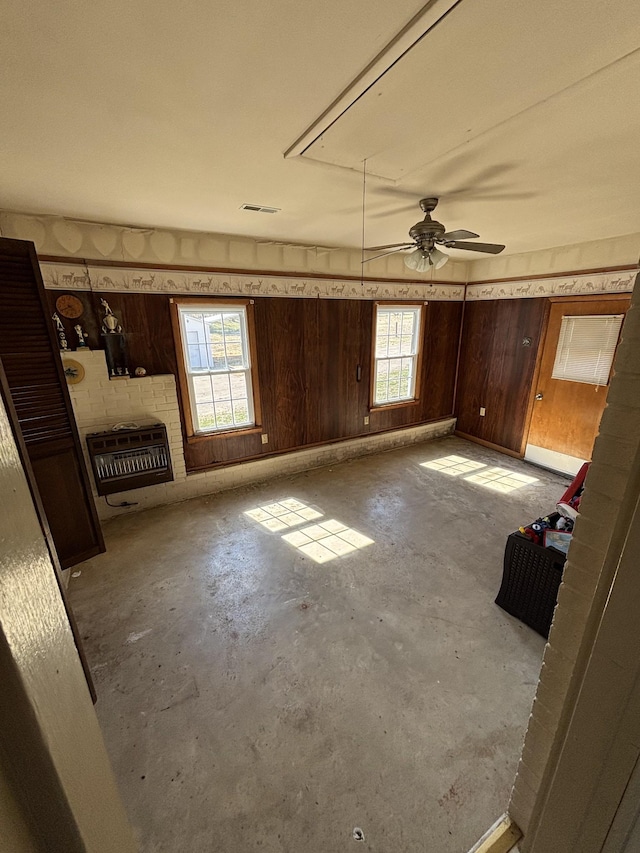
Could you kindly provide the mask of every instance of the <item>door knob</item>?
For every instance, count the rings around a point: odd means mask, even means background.
[[[535,395],[535,400],[539,401],[543,399],[543,393],[540,393],[540,392]]]

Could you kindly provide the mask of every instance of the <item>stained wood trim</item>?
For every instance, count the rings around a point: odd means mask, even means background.
[[[518,826],[513,822],[509,816],[506,814],[500,817],[496,822],[485,834],[471,849],[468,853],[508,853],[522,837],[522,833]]]
[[[419,405],[421,401],[416,397],[405,401],[401,401],[393,403],[372,405],[369,408],[369,412],[372,414],[376,412],[384,412],[395,409],[404,408],[411,406],[415,406]]]
[[[258,276],[272,276],[299,279],[341,280],[360,282],[373,282],[421,285],[430,284],[442,286],[460,287],[464,286],[464,282],[456,282],[435,279],[431,280],[388,277],[359,276],[346,274],[342,275],[327,273],[255,269],[219,267],[178,264],[160,264],[145,262],[135,262],[99,259],[90,259],[49,255],[39,255],[39,260],[45,263],[57,263],[69,265],[139,269],[181,271]]]
[[[253,299],[238,298],[234,299],[204,297],[200,298],[186,297],[171,297],[170,302],[170,311],[178,374],[179,406],[181,411],[184,434],[188,443],[220,437],[245,435],[262,431],[262,413],[260,397],[259,371],[257,353],[255,323],[255,304]],[[197,433],[193,427],[194,422],[185,363],[185,351],[182,339],[178,305],[183,304],[216,304],[223,305],[242,305],[246,308],[247,328],[250,356],[252,395],[253,395],[255,425],[247,429],[229,430],[206,433]]]
[[[201,296],[185,296],[175,295],[171,296],[170,301],[182,304],[193,304],[202,306],[203,304],[220,305],[241,305],[246,306],[254,303],[253,299],[246,297],[230,297],[228,298],[223,295],[217,294],[204,294]],[[153,293],[148,294],[153,296]]]
[[[523,459],[523,454],[482,439],[457,430],[455,430],[454,435],[469,441],[518,459]]]
[[[183,429],[183,433],[188,439],[194,435],[192,410],[191,409],[189,389],[184,360],[184,351],[181,333],[178,304],[175,299],[170,299],[170,310],[174,344],[176,353],[177,369],[177,385],[179,396],[179,406],[181,414]]]
[[[212,431],[208,433],[195,433],[187,438],[188,444],[194,444],[202,442],[209,442],[215,439],[232,439],[236,437],[262,433],[263,429],[262,425],[257,425],[247,429],[241,429],[221,431]]]
[[[250,300],[246,307],[247,323],[247,328],[249,343],[251,370],[251,379],[254,407],[254,418],[256,431],[261,431],[262,427],[262,415],[259,372],[259,366],[257,352],[255,320],[255,304],[253,300]]]
[[[457,398],[460,370],[460,366],[462,347],[463,333],[467,300],[467,293],[469,284],[465,284],[463,297],[458,341],[455,373],[452,403],[454,413],[457,409]]]
[[[533,373],[525,417],[524,427],[520,449],[521,456],[524,457],[530,431],[533,416],[538,383],[542,363],[542,359],[548,331],[552,300],[548,300],[540,326],[538,349],[536,355],[536,360]]]
[[[584,302],[613,301],[625,301],[629,302],[631,298],[631,292],[622,292],[618,293],[610,293],[590,294],[559,297],[548,297],[549,302],[556,303],[558,302],[567,305],[573,302]]]

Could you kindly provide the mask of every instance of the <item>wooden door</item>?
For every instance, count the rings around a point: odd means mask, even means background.
[[[31,242],[0,238],[0,358],[53,541],[62,567],[67,568],[105,550],[100,526],[97,516],[51,318],[49,314],[35,249]]]
[[[541,360],[528,439],[528,444],[580,459],[590,460],[593,446],[607,398],[608,385],[598,385],[552,378],[563,317],[568,316],[589,316],[626,314],[630,303],[630,294],[622,294],[610,297],[587,297],[577,300],[560,299],[552,301],[544,347]]]

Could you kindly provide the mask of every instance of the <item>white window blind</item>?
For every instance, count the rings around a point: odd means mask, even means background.
[[[591,316],[563,316],[552,376],[555,379],[607,386],[624,315],[593,315]]]

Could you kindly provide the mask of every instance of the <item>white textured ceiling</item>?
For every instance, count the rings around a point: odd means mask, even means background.
[[[350,107],[349,86],[377,56],[376,75],[384,64],[379,55],[423,7],[417,0],[330,0],[314,5],[289,0],[157,3],[146,0],[116,0],[108,4],[60,2],[26,10],[17,0],[4,0],[0,44],[4,72],[0,82],[0,207],[119,223],[197,229],[324,245],[359,245],[361,238],[362,159],[366,157],[369,174],[366,230],[368,244],[402,241],[420,214],[416,202],[424,195],[441,195],[437,216],[448,228],[469,227],[486,240],[504,242],[511,253],[626,234],[640,229],[637,200],[640,194],[640,46],[636,0],[566,0],[562,4],[548,0],[431,0],[423,20],[432,23],[454,7]],[[302,157],[283,157],[285,151],[319,120]],[[340,116],[319,136],[322,115],[342,94]],[[238,210],[243,201],[283,208],[275,216]]]

